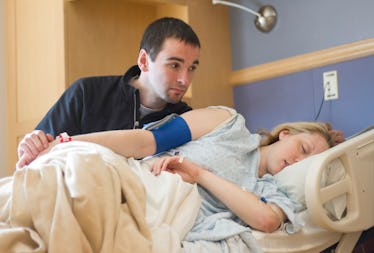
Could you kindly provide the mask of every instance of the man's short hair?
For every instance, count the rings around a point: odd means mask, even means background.
[[[169,17],[165,17],[156,20],[148,26],[144,32],[142,40],[141,39],[140,49],[144,49],[150,56],[153,62],[156,58],[156,57],[161,50],[162,45],[166,39],[171,38],[179,39],[187,44],[194,46],[201,47],[200,42],[198,37],[191,27],[186,23],[180,19]]]

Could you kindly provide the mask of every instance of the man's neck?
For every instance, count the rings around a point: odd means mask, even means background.
[[[140,103],[145,107],[152,110],[159,111],[165,108],[167,103],[163,100],[156,96],[153,92],[148,89],[147,85],[144,85],[140,77],[138,78],[133,80],[131,83],[132,86],[139,90],[140,98]]]

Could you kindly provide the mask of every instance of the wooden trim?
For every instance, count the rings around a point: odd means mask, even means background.
[[[17,159],[17,143],[14,137],[15,135],[15,122],[17,117],[16,102],[17,97],[16,94],[17,90],[15,85],[16,81],[16,38],[15,31],[16,27],[15,18],[15,6],[16,2],[9,0],[5,2],[6,25],[5,30],[6,28],[6,84],[7,112],[7,132],[6,136],[7,142],[7,171],[8,175],[12,175],[14,168],[14,163]]]
[[[230,83],[232,86],[243,85],[254,82],[268,79],[284,75],[307,70],[341,62],[347,61],[372,55],[374,55],[374,38],[356,42],[318,51],[284,59],[247,68],[232,72],[230,78]]]
[[[14,131],[16,136],[23,136],[33,130],[35,127],[40,121],[41,120],[30,120],[19,123],[15,126],[15,127]],[[18,147],[18,142],[17,145]]]
[[[176,4],[183,5],[187,4],[187,0],[127,0],[127,2],[141,3],[150,4]],[[72,1],[76,1],[78,0],[74,0]]]

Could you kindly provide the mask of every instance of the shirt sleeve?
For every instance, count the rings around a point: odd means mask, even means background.
[[[81,128],[80,119],[82,118],[83,102],[83,94],[84,94],[82,85],[81,80],[77,80],[66,90],[58,100],[50,109],[40,122],[35,129],[40,130],[55,136],[62,132],[67,132],[71,135],[73,135],[81,133]]]
[[[283,228],[287,233],[294,233],[300,230],[304,223],[297,214],[297,210],[300,210],[301,203],[296,202],[296,201],[289,198],[288,196],[278,189],[274,177],[269,174],[267,174],[258,180],[257,185],[256,186],[261,198],[263,198],[269,203],[273,203],[283,210],[288,220]]]

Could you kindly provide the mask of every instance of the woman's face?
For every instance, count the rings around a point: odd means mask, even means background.
[[[277,173],[287,166],[306,158],[306,157],[323,152],[329,148],[328,144],[324,137],[319,134],[314,133],[312,134],[306,133],[290,134],[288,130],[283,130],[279,136],[279,141],[267,146],[267,150],[265,156],[265,160],[263,164],[265,167],[265,173],[269,173],[273,175]]]

